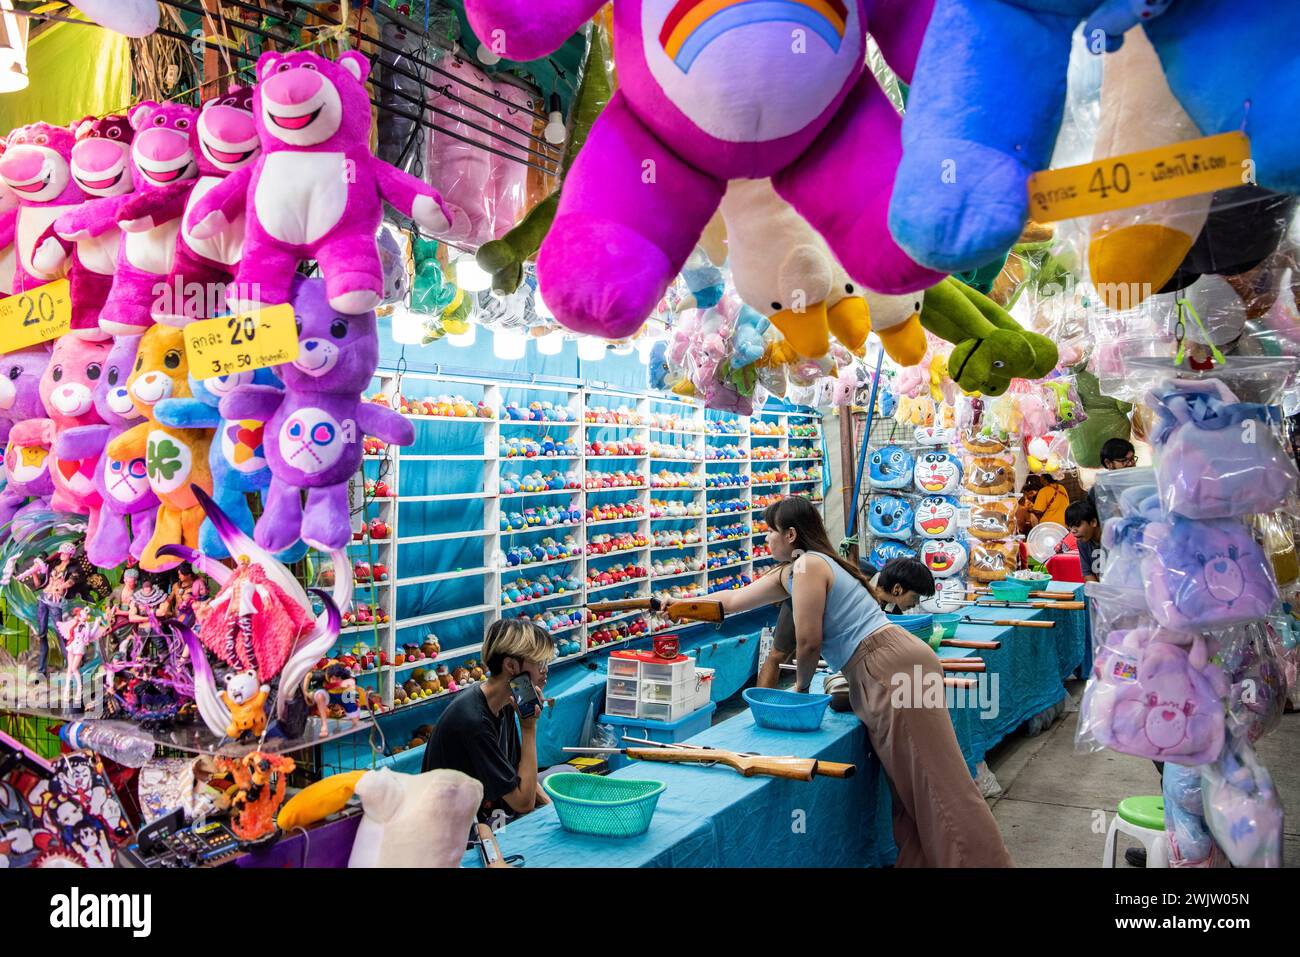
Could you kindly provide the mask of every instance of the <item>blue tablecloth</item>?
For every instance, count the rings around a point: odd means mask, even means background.
[[[561,829],[553,807],[545,807],[504,827],[497,835],[504,854],[524,854],[526,867],[702,867],[884,866],[895,859],[887,781],[871,751],[864,728],[853,715],[827,711],[818,733],[777,732],[756,727],[748,710],[690,739],[694,743],[741,751],[795,755],[856,764],[857,774],[844,780],[819,777],[808,783],[764,777],[744,778],[732,770],[637,762],[612,774],[617,777],[661,781],[667,785],[647,833],[631,839],[607,839],[569,833]],[[464,856],[464,866],[480,866],[477,850]]]

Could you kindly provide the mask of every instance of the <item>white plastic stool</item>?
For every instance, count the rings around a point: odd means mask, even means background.
[[[1163,798],[1156,796],[1129,797],[1119,803],[1116,813],[1113,817],[1107,834],[1102,867],[1109,869],[1114,867],[1118,837],[1121,833],[1137,839],[1145,847],[1147,854],[1147,868],[1168,868],[1169,848],[1163,820]]]

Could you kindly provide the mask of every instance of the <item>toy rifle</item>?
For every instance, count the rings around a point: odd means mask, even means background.
[[[504,858],[492,828],[489,824],[478,822],[475,826],[476,839],[484,865],[490,869],[511,869],[511,866]]]
[[[982,598],[970,601],[952,602],[948,604],[984,607],[1015,608],[1037,608],[1063,610],[1082,610],[1086,607],[1084,601],[1044,601],[1046,600],[1017,602]]]
[[[1016,619],[992,620],[975,619],[967,615],[959,620],[958,624],[965,624],[1006,627],[1023,627],[1043,629],[1051,629],[1055,627],[1055,622],[1047,621],[1025,620]]]
[[[584,607],[594,612],[613,612],[631,610],[648,610],[663,613],[671,617],[706,622],[721,622],[725,618],[721,602],[705,600],[691,600],[665,601],[652,597],[644,597],[611,601],[588,603],[584,606],[565,606],[569,607]]]
[[[622,748],[616,747],[591,748],[567,747],[562,750],[571,753],[596,754],[620,753],[635,760],[675,763],[699,764],[705,766],[725,765],[748,777],[759,775],[810,782],[816,776],[847,778],[855,773],[856,765],[790,756],[770,756],[737,752],[706,747],[684,746],[665,746],[657,742],[646,742],[647,746]]]

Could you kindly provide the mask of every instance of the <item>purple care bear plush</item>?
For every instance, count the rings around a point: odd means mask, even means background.
[[[1142,531],[1142,542],[1147,554],[1142,563],[1148,605],[1154,617],[1164,626],[1182,632],[1201,632],[1268,616],[1277,602],[1279,596],[1271,565],[1247,526],[1233,519],[1198,521],[1171,515],[1167,521],[1150,521]]]
[[[298,278],[293,288],[292,302],[299,325],[300,356],[293,362],[275,368],[285,387],[245,386],[226,395],[219,404],[220,416],[229,421],[253,420],[265,422],[264,447],[272,478],[253,537],[260,547],[279,553],[299,541],[324,552],[343,548],[352,540],[347,482],[361,468],[364,436],[374,436],[390,444],[405,446],[414,442],[414,428],[406,418],[388,408],[362,400],[362,392],[370,383],[378,362],[378,339],[375,313],[345,314],[332,307],[326,280]],[[307,490],[305,509],[300,493]]]
[[[57,450],[59,439],[68,429],[103,423],[94,401],[94,390],[103,375],[105,361],[112,346],[112,340],[85,339],[75,336],[64,336],[56,341],[50,361],[41,379],[39,389],[45,413],[53,428],[49,467],[54,486],[51,506],[54,511],[88,516],[87,536],[93,536],[98,526],[101,500],[94,481],[97,457],[61,457]]]
[[[34,438],[33,427],[24,424],[45,419],[40,394],[40,382],[52,355],[50,344],[44,343],[0,356],[0,441],[4,445],[3,468],[6,484],[0,495],[0,526],[4,526],[3,537],[8,535],[8,525],[24,507],[29,497],[36,497],[35,509],[49,508],[47,498],[53,491],[49,470],[49,448],[44,443],[30,440]],[[21,441],[14,441],[14,430],[18,430]]]
[[[98,326],[99,314],[111,290],[120,247],[120,231],[113,229],[72,242],[60,237],[52,223],[38,245],[33,262],[42,273],[52,274],[66,268],[69,281],[72,312],[70,331],[76,336],[98,340],[108,338]],[[70,164],[72,178],[91,203],[99,198],[125,195],[135,188],[129,171],[131,147],[134,132],[126,115],[114,114],[101,118],[87,117],[74,125],[76,141],[71,153]]]
[[[237,215],[223,228],[201,240],[185,225],[187,212],[230,174],[251,164],[262,149],[253,115],[253,88],[236,86],[203,103],[196,122],[190,128],[190,147],[198,162],[198,180],[173,183],[159,192],[157,202],[185,204],[171,269],[164,294],[156,298],[152,313],[155,322],[183,326],[196,319],[226,314],[226,290],[242,257],[245,226],[244,215]],[[132,203],[123,211],[124,219],[138,219],[148,209]]]
[[[120,566],[130,556],[138,561],[152,535],[158,501],[150,486],[144,455],[119,459],[106,453],[109,442],[143,420],[135,408],[126,384],[136,357],[141,336],[120,336],[115,339],[103,365],[102,374],[94,385],[94,405],[104,424],[90,425],[69,429],[57,437],[54,450],[56,457],[74,460],[95,460],[94,485],[102,503],[97,529],[87,535],[86,554],[93,565],[105,568]]]
[[[1224,700],[1228,686],[1221,668],[1209,662],[1204,639],[1198,636],[1186,647],[1187,637],[1156,629],[1141,627],[1120,635],[1111,635],[1095,664],[1082,726],[1090,728],[1098,744],[1126,754],[1191,766],[1210,762],[1221,752],[1225,735]]]
[[[162,292],[173,265],[176,239],[188,189],[178,187],[179,183],[191,186],[198,174],[198,163],[189,138],[198,113],[193,107],[176,103],[158,104],[148,100],[131,107],[127,115],[135,134],[131,148],[133,192],[90,201],[80,209],[59,218],[54,227],[62,238],[79,241],[121,230],[116,274],[99,316],[100,330],[109,335],[140,335],[153,324],[152,309]]]
[[[70,162],[75,140],[71,129],[40,122],[17,128],[8,135],[6,149],[0,163],[0,178],[17,199],[17,206],[0,215],[0,248],[14,244],[16,257],[12,291],[18,293],[41,286],[64,276],[67,264],[57,240],[47,235],[50,225],[62,215],[81,206],[86,197],[72,176]],[[48,244],[55,268],[47,272],[36,266],[35,257],[44,244]]]
[[[729,180],[771,178],[775,190],[824,237],[853,281],[885,294],[911,292],[934,286],[944,275],[916,265],[892,240],[885,220],[901,149],[899,115],[865,66],[867,30],[901,78],[910,80],[933,0],[827,0],[823,2],[702,3],[697,0],[621,0],[613,12],[619,90],[596,121],[565,180],[555,221],[540,250],[537,268],[544,299],[564,326],[616,339],[637,331],[682,267],[721,201]],[[604,0],[465,0],[473,32],[509,60],[527,61],[544,57],[560,46],[603,6]]]
[[[428,232],[442,233],[452,224],[440,194],[420,180],[376,158],[370,151],[371,104],[364,84],[371,65],[363,55],[349,50],[333,62],[311,51],[284,53],[266,52],[258,59],[253,111],[263,151],[256,161],[231,173],[191,208],[185,221],[192,237],[205,240],[225,231],[240,213],[247,213],[243,254],[231,299],[232,309],[241,310],[290,301],[290,283],[301,260],[316,259],[326,284],[330,306],[337,312],[355,315],[371,311],[383,300],[384,274],[376,240],[385,200]]]

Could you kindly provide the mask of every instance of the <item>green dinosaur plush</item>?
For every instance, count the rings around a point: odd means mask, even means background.
[[[1075,385],[1087,418],[1067,432],[1072,453],[1079,466],[1087,468],[1101,468],[1100,453],[1101,447],[1111,438],[1131,439],[1131,424],[1129,416],[1133,405],[1103,394],[1098,379],[1093,373],[1081,370],[1076,371]]]
[[[524,262],[536,255],[555,218],[560,192],[558,188],[533,207],[522,220],[501,238],[484,243],[476,252],[476,263],[492,276],[492,290],[500,296],[515,292],[524,279]],[[596,119],[612,97],[614,81],[606,65],[612,61],[603,26],[593,25],[582,78],[569,119],[569,131],[560,170],[561,184]]]
[[[925,292],[920,316],[921,326],[955,345],[948,359],[948,374],[964,391],[996,396],[1006,392],[1012,378],[1040,379],[1054,368],[1058,359],[1055,345],[1046,337],[1024,330],[1003,310],[981,293],[950,276]]]

